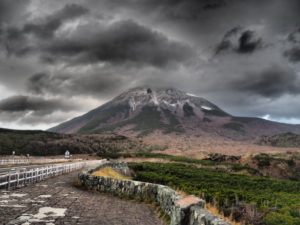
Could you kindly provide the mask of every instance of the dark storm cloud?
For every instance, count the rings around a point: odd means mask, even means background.
[[[146,64],[161,67],[168,65],[170,63],[179,63],[194,56],[193,50],[189,47],[183,44],[170,40],[162,34],[147,28],[129,20],[114,23],[108,26],[103,24],[98,23],[90,25],[85,25],[78,28],[71,38],[65,38],[63,37],[54,39],[51,43],[40,46],[42,49],[41,54],[44,61],[50,63],[54,63],[58,61],[64,61],[79,64],[103,62],[114,63],[136,63],[141,65]],[[86,34],[93,34],[91,35],[84,35]]]
[[[233,81],[231,85],[235,89],[242,92],[248,92],[255,95],[258,95],[269,98],[277,98],[283,95],[288,94],[295,95],[300,94],[300,79],[294,71],[290,69],[286,68],[282,68],[276,65],[269,68],[260,72],[255,72],[249,73],[242,79]]]
[[[291,0],[287,1],[283,0],[246,0],[242,1],[238,0],[154,0],[150,1],[146,0],[105,0],[106,4],[113,8],[119,8],[123,7],[128,8],[134,8],[143,12],[154,12],[166,18],[178,20],[186,20],[195,22],[195,20],[205,20],[209,19],[222,20],[224,16],[231,16],[233,21],[237,17],[244,17],[241,22],[243,22],[251,16],[253,21],[259,20],[262,14],[264,17],[273,16],[272,11],[265,11],[272,8],[279,17],[282,13],[286,14],[286,19],[289,20],[293,17],[295,23],[299,22],[299,19],[295,17],[300,8],[300,4],[298,0]],[[209,14],[204,14],[206,11],[215,11],[215,15],[219,14],[218,18],[208,18],[203,15],[209,15],[212,12],[206,12]],[[227,9],[231,11],[231,15],[224,15],[228,13]],[[289,10],[289,14],[286,13],[285,10]],[[282,21],[283,24],[289,21]],[[91,0],[91,2],[95,2],[97,0]],[[274,22],[277,20],[274,17]],[[230,21],[224,21],[225,23]]]
[[[284,55],[292,62],[299,62],[300,60],[300,45],[299,47],[295,47],[288,50],[284,52]]]
[[[240,28],[242,27],[236,27],[226,32],[221,42],[217,45],[215,52],[218,54],[223,52],[232,51],[234,52],[243,54],[248,53],[252,53],[256,50],[261,48],[262,46],[262,41],[255,32],[256,31]]]
[[[144,0],[105,0],[103,4],[111,8],[119,8],[124,7],[133,8],[140,11],[145,12],[153,12],[151,11],[159,12],[165,16],[174,19],[178,19],[193,20],[201,16],[201,12],[208,10],[211,10],[226,6],[226,0],[150,0],[152,1]],[[89,0],[92,4],[96,3],[97,4],[95,0]]]
[[[216,9],[226,6],[226,1],[224,0],[168,0],[162,0],[164,1],[156,0],[152,1],[142,0],[142,2],[139,2],[141,8],[145,8],[153,10],[163,10],[166,17],[168,17],[174,19],[194,20],[200,18],[201,18],[202,14],[203,11]]]
[[[51,38],[56,30],[65,22],[81,16],[87,13],[88,13],[88,9],[76,4],[68,4],[65,6],[60,10],[44,18],[39,19],[33,23],[29,23],[25,24],[23,28],[20,32],[24,34],[33,34],[41,38]]]
[[[47,73],[41,73],[35,74],[30,77],[27,82],[27,88],[29,92],[34,94],[45,95],[49,94],[54,95],[61,95],[72,96],[80,93],[80,95],[93,95],[95,96],[100,95],[103,97],[113,92],[124,84],[123,80],[117,75],[112,74],[104,71],[100,73],[80,75],[60,75],[62,74],[51,75]]]
[[[77,108],[73,105],[58,99],[45,99],[40,97],[36,97],[24,96],[20,95],[18,96],[14,96],[4,99],[0,101],[0,112],[23,112],[30,111],[47,113],[51,113],[56,110],[69,111],[76,109]]]
[[[7,39],[6,35],[6,29],[12,25],[16,23],[17,24],[21,22],[19,21],[24,21],[28,16],[28,11],[27,11],[30,0],[17,0],[13,1],[9,0],[0,0],[0,51],[4,51],[1,48],[5,47],[6,46],[1,46]],[[14,36],[14,30],[12,32]]]
[[[25,8],[29,5],[30,1],[31,0],[0,0],[0,25],[7,24],[9,24],[20,19],[24,16],[25,16],[27,12],[27,8]]]
[[[299,94],[299,44],[300,4],[299,0],[126,0],[0,0],[0,91],[9,92],[5,96],[18,95],[10,99],[2,100],[0,105],[3,109],[0,114],[0,122],[11,119],[10,114],[21,118],[24,123],[35,124],[46,116],[46,120],[60,122],[67,118],[72,118],[71,110],[82,113],[109,99],[127,88],[141,85],[170,86],[198,94],[209,99],[229,111],[233,108],[235,114],[251,112],[251,116],[265,115],[270,111],[278,116],[283,116],[283,111],[277,110],[277,104],[286,106],[289,111],[285,114],[292,117],[300,112],[295,100]],[[75,109],[74,101],[81,102],[81,108]],[[70,105],[69,98],[73,100],[74,110]],[[268,100],[273,104],[265,104]],[[87,100],[86,106],[82,100]]]
[[[14,54],[20,56],[33,51],[39,51],[40,45],[39,47],[40,41],[46,41],[51,42],[55,32],[66,22],[81,16],[88,13],[88,9],[76,4],[67,4],[61,9],[55,12],[50,15],[40,18],[34,20],[26,23],[20,28],[16,26],[9,26],[2,30],[3,37],[2,38],[7,51],[9,55]]]
[[[72,77],[68,76],[52,76],[46,73],[38,73],[33,75],[28,79],[27,83],[27,87],[30,92],[35,94],[39,94],[56,93],[60,90],[64,90],[63,86],[65,85],[65,81],[67,81]]]
[[[292,62],[296,63],[300,61],[300,28],[299,28],[290,34],[288,36],[287,40],[290,46],[289,47],[284,53],[285,58],[286,57]]]
[[[45,99],[41,97],[35,97],[29,96],[17,95],[4,99],[0,101],[0,121],[5,122],[9,124],[16,123],[24,125],[34,125],[43,124],[56,123],[67,119],[69,118],[63,115],[79,110],[79,106],[75,101],[58,98]]]
[[[292,43],[296,44],[300,44],[300,28],[298,28],[298,29],[289,34],[287,39]]]
[[[23,56],[27,54],[39,54],[43,62],[53,64],[59,62],[67,62],[73,64],[80,64],[104,62],[113,63],[134,63],[137,65],[151,65],[159,67],[167,66],[170,63],[179,63],[194,56],[193,50],[185,44],[171,40],[161,33],[141,25],[131,20],[123,20],[113,23],[108,23],[104,21],[95,21],[85,24],[78,25],[74,30],[70,31],[54,36],[55,31],[68,21],[81,16],[87,13],[88,9],[75,4],[67,4],[64,8],[50,15],[32,22],[27,23],[21,28],[10,26],[5,31],[5,46],[9,54],[13,54],[19,56]]]
[[[291,49],[290,49],[286,51],[285,51],[284,55],[292,62],[299,62],[300,60],[300,47],[295,47]]]
[[[248,30],[247,30],[243,32],[239,39],[239,46],[238,51],[242,53],[252,53],[258,47],[260,43],[260,39],[255,37],[255,35],[254,31]]]
[[[177,35],[183,39],[192,42],[197,45],[206,48],[218,40],[224,32],[235,26],[239,26],[247,27],[251,25],[265,25],[269,35],[277,34],[280,32],[286,32],[286,30],[294,27],[300,23],[300,18],[298,15],[300,8],[300,2],[297,0],[263,0],[204,0],[155,0],[151,1],[145,0],[106,0],[102,1],[92,0],[88,0],[89,6],[97,5],[105,8],[112,13],[119,13],[127,17],[140,19],[144,22],[168,31],[172,35]]]

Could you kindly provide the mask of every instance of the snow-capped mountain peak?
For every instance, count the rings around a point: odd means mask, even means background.
[[[138,87],[124,92],[112,100],[101,106],[81,116],[61,124],[49,130],[51,131],[65,133],[93,133],[112,132],[125,135],[129,133],[138,136],[145,136],[159,132],[162,134],[174,133],[188,135],[216,135],[226,136],[237,139],[247,139],[252,138],[258,135],[264,135],[273,134],[277,132],[300,132],[300,127],[276,123],[256,118],[251,118],[235,117],[225,112],[217,106],[205,99],[179,90],[174,88],[160,88]]]

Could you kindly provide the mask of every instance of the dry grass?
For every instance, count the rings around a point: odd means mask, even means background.
[[[251,174],[246,170],[240,170],[242,171],[232,172],[232,174],[243,175],[249,176],[253,176],[253,174]]]
[[[231,219],[233,218],[223,217],[225,216],[221,213],[220,213],[218,209],[211,204],[207,203],[206,202],[205,207],[209,212],[210,212],[218,216],[224,220],[232,225],[244,225],[244,223],[236,222]]]
[[[225,217],[222,213],[220,213],[218,209],[211,204],[207,203],[205,203],[205,208],[210,212],[218,216],[224,220],[225,221],[231,224],[232,225],[245,225],[242,223],[233,221],[232,218]],[[188,196],[190,195],[185,192],[179,189],[175,188],[173,188],[177,193],[183,196]]]
[[[199,133],[198,137],[196,132],[191,135],[162,134],[158,130],[143,138],[144,143],[148,144],[164,146],[168,146],[168,149],[164,150],[163,153],[167,154],[183,156],[200,159],[209,153],[217,153],[229,155],[239,155],[248,156],[252,154],[267,153],[280,153],[290,151],[296,152],[294,151],[300,152],[300,149],[290,148],[286,148],[267,146],[256,145],[249,141],[248,142],[236,141],[219,136],[215,136],[211,134],[205,133]],[[159,152],[158,150],[153,152]]]
[[[175,188],[173,188],[177,193],[183,196],[188,196],[190,195],[185,192],[179,189]]]
[[[125,179],[127,180],[132,178],[123,175],[119,173],[111,168],[107,167],[104,167],[99,170],[92,173],[92,175],[99,176],[114,178],[121,179]]]

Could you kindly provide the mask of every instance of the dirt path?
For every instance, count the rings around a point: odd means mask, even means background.
[[[42,182],[18,189],[7,192],[3,190],[0,191],[0,224],[3,225],[13,224],[18,225],[55,225],[72,225],[76,224],[85,225],[164,225],[157,217],[153,209],[146,205],[130,201],[123,200],[113,197],[76,188],[73,184],[77,177],[78,171],[69,174],[52,178]]]

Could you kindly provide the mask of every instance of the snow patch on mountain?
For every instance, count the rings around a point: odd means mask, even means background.
[[[132,97],[131,99],[130,97],[129,104],[133,111],[135,111],[136,107],[136,104],[134,98]]]
[[[155,105],[159,105],[159,104],[156,93],[153,91],[151,95],[152,99],[152,101],[153,101]]]
[[[170,106],[174,108],[176,108],[177,104],[177,103],[172,104],[168,102],[165,100],[163,100],[163,103],[166,105]]]
[[[206,106],[201,106],[202,109],[207,110],[214,110],[210,107]]]
[[[186,93],[186,95],[193,97],[200,97],[196,95],[191,93]]]

